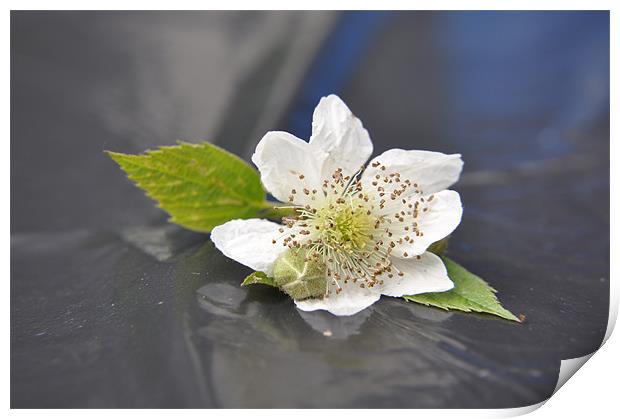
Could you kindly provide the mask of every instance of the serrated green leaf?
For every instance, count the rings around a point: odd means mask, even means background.
[[[445,310],[453,309],[468,312],[479,312],[492,314],[510,320],[519,322],[519,319],[509,311],[503,308],[495,295],[496,291],[483,280],[479,277],[470,272],[457,263],[445,257],[442,257],[448,272],[448,275],[455,285],[453,289],[446,292],[421,294],[410,296],[403,296],[406,300],[430,306],[441,308]]]
[[[208,142],[193,144],[180,142],[175,146],[167,146],[138,155],[107,152],[110,156],[147,195],[158,202],[158,206],[171,215],[170,221],[195,231],[208,232],[216,226],[233,219],[239,218],[244,219],[256,217],[270,208],[269,203],[265,201],[266,195],[261,183],[258,172],[238,157]]]
[[[262,284],[277,287],[274,280],[266,275],[265,273],[257,271],[247,276],[241,284],[241,286],[245,286],[253,284]]]

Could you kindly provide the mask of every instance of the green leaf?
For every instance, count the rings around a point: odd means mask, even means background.
[[[180,142],[175,146],[167,146],[138,155],[107,152],[110,156],[147,195],[158,202],[158,206],[171,215],[170,221],[195,231],[208,232],[216,226],[235,218],[247,219],[263,215],[263,213],[272,209],[274,203],[267,203],[258,172],[238,157],[208,142],[193,144]]]
[[[254,272],[246,277],[240,286],[245,286],[253,284],[262,284],[277,287],[274,280],[266,275],[265,273],[261,272]]]
[[[510,320],[519,322],[520,320],[509,311],[503,308],[495,295],[496,291],[483,280],[479,277],[473,274],[457,263],[445,257],[442,257],[448,272],[448,276],[454,282],[455,286],[452,290],[446,292],[421,294],[410,296],[403,296],[406,300],[430,306],[441,308],[445,310],[452,309],[468,312],[479,312],[492,314]]]

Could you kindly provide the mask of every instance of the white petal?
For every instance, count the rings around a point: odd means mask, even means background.
[[[412,150],[391,149],[373,159],[364,172],[362,178],[362,183],[366,189],[373,189],[371,183],[377,173],[383,177],[392,173],[399,173],[402,183],[407,179],[413,184],[417,184],[423,194],[429,195],[447,188],[456,182],[460,175],[463,164],[460,154],[449,155],[437,152]],[[380,163],[376,168],[372,165],[376,163]],[[385,170],[380,169],[385,166]]]
[[[261,176],[261,180],[266,189],[276,198],[283,202],[289,202],[289,197],[293,196],[293,203],[301,205],[305,205],[311,202],[312,194],[306,196],[304,189],[311,191],[316,190],[317,194],[321,192],[320,174],[321,160],[306,142],[286,132],[270,131],[261,139],[251,159],[259,169]],[[296,193],[292,194],[293,189]]]
[[[295,301],[297,308],[304,311],[325,310],[335,315],[342,316],[349,316],[357,313],[371,305],[379,299],[381,294],[376,290],[366,288],[363,289],[356,285],[351,283],[345,284],[341,283],[342,291],[338,294],[331,292],[328,298],[320,299],[311,299],[300,301]]]
[[[361,121],[355,117],[343,101],[337,95],[331,95],[322,98],[314,111],[312,125],[312,135],[309,143],[314,149],[321,152],[325,158],[322,169],[322,179],[330,180],[333,173],[337,168],[342,168],[344,173],[350,175],[358,171],[371,155],[373,150],[373,145],[367,131],[362,125]]]
[[[424,234],[418,237],[409,230],[404,230],[402,225],[394,224],[390,227],[393,234],[393,240],[397,243],[392,254],[398,257],[412,257],[424,253],[431,244],[446,237],[455,230],[460,223],[462,215],[462,205],[458,192],[451,190],[444,190],[433,195],[433,199],[429,202],[429,196],[425,197],[425,203],[421,204],[419,214],[416,219],[419,231]],[[413,244],[403,240],[400,245],[397,240],[406,236],[413,240]],[[422,210],[427,207],[427,211]],[[405,221],[409,225],[412,223]],[[407,256],[403,256],[406,251]]]
[[[259,219],[249,219],[247,220],[233,220],[214,228],[211,233],[211,240],[224,255],[257,271],[262,271],[268,275],[272,274],[273,265],[278,256],[288,248],[282,244],[282,234],[277,230],[283,226],[270,221]],[[274,238],[277,242],[275,244],[271,243]]]
[[[420,259],[415,258],[409,259],[392,258],[393,267],[403,272],[404,276],[400,276],[392,270],[393,277],[389,278],[386,272],[380,277],[385,283],[375,288],[384,295],[396,297],[400,297],[404,295],[412,295],[431,292],[441,292],[451,290],[454,285],[448,276],[445,266],[439,257],[429,252],[420,255]]]

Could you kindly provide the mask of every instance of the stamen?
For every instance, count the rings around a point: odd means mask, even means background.
[[[400,172],[386,173],[386,166],[374,161],[370,166],[380,169],[384,174],[377,174],[365,188],[360,179],[364,166],[350,176],[338,167],[331,175],[331,179],[322,179],[322,195],[315,189],[303,188],[303,193],[311,198],[311,204],[289,206],[297,212],[295,216],[282,219],[289,231],[282,243],[290,248],[305,248],[307,260],[325,264],[328,279],[324,296],[328,298],[331,293],[339,294],[343,289],[342,284],[349,286],[353,284],[363,288],[371,288],[396,275],[403,277],[404,273],[392,266],[391,257],[396,245],[413,244],[412,236],[418,237],[423,236],[416,221],[420,213],[427,212],[434,195],[424,198],[417,184],[408,179],[402,179]],[[292,203],[298,191],[292,188],[289,199]],[[410,257],[408,250],[397,251],[404,257]],[[299,173],[298,178],[303,181],[305,176]],[[282,238],[272,240],[273,245]],[[284,233],[284,227],[278,231]]]

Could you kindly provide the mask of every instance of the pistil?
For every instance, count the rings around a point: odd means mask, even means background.
[[[384,279],[405,275],[392,264],[392,256],[407,258],[411,256],[407,251],[394,255],[398,245],[414,244],[416,237],[423,237],[419,220],[421,214],[428,211],[434,199],[433,195],[425,199],[418,183],[405,179],[397,172],[389,173],[381,163],[375,162],[371,166],[380,172],[373,177],[370,190],[365,190],[359,178],[363,168],[352,176],[345,175],[342,169],[335,170],[330,179],[323,180],[320,192],[307,185],[301,192],[292,188],[289,200],[294,203],[296,194],[301,193],[311,198],[312,205],[292,205],[298,215],[283,220],[284,226],[280,230],[283,235],[283,244],[291,249],[303,249],[306,262],[323,267],[327,279],[324,297],[329,297],[331,284],[335,285],[335,293],[341,292],[343,283],[353,283],[362,288],[370,288],[383,283]],[[299,173],[299,179],[303,181],[306,175]]]

